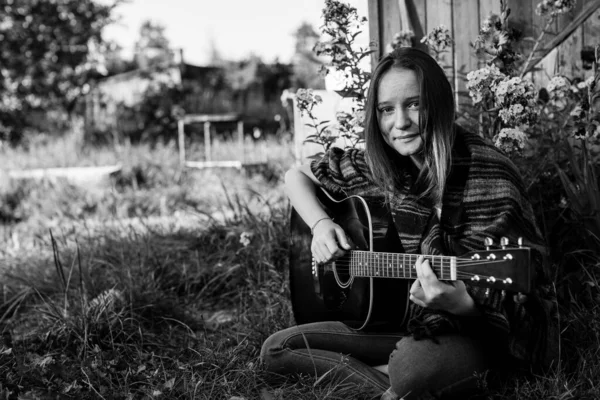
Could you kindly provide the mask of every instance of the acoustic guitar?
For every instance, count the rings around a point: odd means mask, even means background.
[[[359,329],[399,329],[405,324],[409,305],[409,287],[417,276],[415,266],[418,254],[406,254],[396,251],[402,248],[395,226],[386,208],[369,206],[363,197],[355,196],[337,200],[321,189],[318,193],[319,200],[330,217],[343,228],[355,249],[347,251],[345,255],[331,262],[323,264],[314,262],[310,249],[312,238],[310,229],[293,209],[291,215],[290,278],[291,302],[296,323],[301,324],[311,322],[332,320],[343,321]],[[531,290],[530,249],[522,246],[520,238],[517,248],[509,248],[504,237],[501,241],[501,248],[491,249],[492,243],[488,242],[485,250],[469,252],[460,256],[426,256],[439,280],[449,281],[462,280],[474,285],[514,292],[527,293]]]

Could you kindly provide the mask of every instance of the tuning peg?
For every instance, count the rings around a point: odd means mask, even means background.
[[[500,240],[501,248],[505,250],[509,243],[509,239],[506,237],[502,237]]]
[[[520,236],[517,240],[518,247],[521,248],[523,244],[523,238],[521,237]]]
[[[490,251],[490,248],[493,244],[494,243],[492,238],[488,237],[486,237],[484,241],[484,245],[486,246],[486,250]]]

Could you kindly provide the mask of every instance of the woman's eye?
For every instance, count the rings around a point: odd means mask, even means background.
[[[393,111],[393,108],[391,107],[381,107],[379,110],[380,113],[389,113]]]
[[[411,109],[415,110],[419,108],[419,103],[417,102],[413,102],[408,105],[409,110],[410,109]]]

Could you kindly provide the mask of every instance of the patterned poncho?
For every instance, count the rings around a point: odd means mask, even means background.
[[[421,307],[411,302],[408,329],[416,337],[434,337],[441,334],[464,333],[474,330],[483,330],[497,341],[498,347],[507,347],[510,355],[530,366],[547,366],[557,357],[558,341],[558,321],[556,297],[548,279],[550,275],[546,269],[545,250],[523,182],[513,163],[502,153],[479,137],[456,126],[456,137],[452,152],[452,164],[442,202],[441,219],[434,211],[431,203],[414,193],[414,174],[400,166],[398,172],[403,179],[403,187],[392,194],[386,193],[375,184],[363,150],[331,148],[320,160],[312,161],[311,170],[327,191],[337,196],[360,195],[370,202],[387,201],[405,253],[460,255],[468,251],[479,250],[484,246],[484,239],[489,236],[497,244],[502,236],[508,237],[511,243],[516,243],[518,237],[522,237],[524,245],[532,249],[532,261],[536,276],[535,288],[524,304],[514,302],[512,294],[505,296],[501,290],[491,289],[486,295],[486,289],[467,284],[467,289],[482,313],[482,317],[460,317],[444,312]]]

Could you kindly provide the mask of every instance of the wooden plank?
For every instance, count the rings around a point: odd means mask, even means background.
[[[384,1],[381,4],[381,10],[379,23],[381,27],[380,31],[382,43],[381,50],[385,53],[391,50],[390,46],[394,37],[394,35],[402,30],[400,12],[398,1]]]
[[[454,32],[452,32],[453,23],[452,22],[452,0],[437,0],[433,1],[428,1],[426,8],[428,33],[436,27],[443,25],[450,30],[451,35],[454,37]],[[440,63],[444,68],[451,84],[454,86],[454,49],[456,43],[449,50],[441,54]]]
[[[459,108],[461,104],[470,103],[470,98],[466,89],[466,77],[467,73],[478,68],[478,60],[469,44],[477,37],[479,30],[479,10],[476,3],[471,0],[454,0],[452,5],[454,18],[453,24],[454,40],[456,45],[454,49],[454,66],[455,70],[454,77],[455,100]]]
[[[374,70],[382,53],[382,49],[381,40],[379,19],[383,18],[380,13],[379,4],[380,0],[372,0],[368,2],[368,21],[369,37],[369,41],[375,44],[376,47],[370,57],[371,61],[371,69]]]
[[[479,0],[479,11],[480,27],[482,22],[492,14],[500,15],[500,0]]]
[[[231,113],[227,114],[193,114],[187,115],[182,118],[185,124],[193,123],[206,122],[232,122],[237,121],[241,119],[240,115],[235,113]]]
[[[411,15],[411,21],[416,21],[412,17],[412,13],[414,12],[419,23],[419,27],[413,22],[413,30],[419,41],[426,33],[428,28],[427,25],[427,9],[426,9],[428,1],[436,1],[434,0],[406,0],[407,9]]]
[[[535,82],[537,87],[545,87],[548,83],[551,78],[557,73],[558,61],[558,49],[554,47],[536,66],[541,70],[535,72]]]
[[[507,0],[508,7],[511,11],[508,21],[509,26],[521,31],[524,37],[537,38],[536,33],[534,30],[534,26],[532,16],[534,14],[535,6],[533,0]],[[519,51],[527,57],[533,47],[532,41],[522,41],[518,47]]]
[[[408,15],[410,24],[410,28],[413,32],[415,36],[413,46],[427,52],[428,50],[426,45],[420,42],[427,32],[426,29],[426,6],[427,0],[416,0],[416,4],[414,0],[403,0],[405,9]]]
[[[528,39],[529,47],[526,47],[530,50],[534,44],[534,40],[537,40],[543,30],[546,28],[547,18],[536,13],[537,3],[533,5],[531,10],[532,30],[532,35],[527,37]],[[544,35],[538,49],[544,48],[544,43],[546,43],[550,40],[556,35],[555,26],[550,26],[547,31]],[[529,50],[527,53],[524,53],[525,58],[529,56]]]
[[[558,74],[564,75],[571,79],[582,76],[582,66],[581,51],[583,35],[583,28],[580,26],[562,43],[557,47],[558,53]]]
[[[397,0],[396,2],[398,6],[400,21],[400,30],[404,31],[411,30],[412,30],[411,22],[410,19],[406,4],[406,0]]]
[[[593,55],[593,50],[596,45],[600,44],[600,9],[598,9],[589,17],[583,22],[582,27],[583,34],[582,47],[591,50]],[[594,72],[591,63],[586,63],[588,64],[583,64],[583,77],[586,79],[594,75]]]
[[[600,44],[600,9],[597,9],[582,24],[583,28],[583,46],[589,46],[594,47],[595,45]]]
[[[588,0],[584,5],[582,9],[564,29],[555,37],[546,44],[544,48],[540,53],[539,57],[543,59],[550,52],[565,40],[588,18],[597,10],[600,8],[600,0]]]
[[[500,2],[499,0],[479,0],[479,28],[483,23],[487,19],[493,14],[497,15],[499,16],[501,11]],[[480,68],[485,65],[485,61],[482,57],[478,62]]]
[[[557,32],[561,32],[565,28],[567,27],[569,23],[573,20],[574,17],[580,13],[583,8],[583,3],[586,1],[579,0],[581,1],[576,1],[574,6],[572,10],[565,14],[558,15],[557,20]]]

